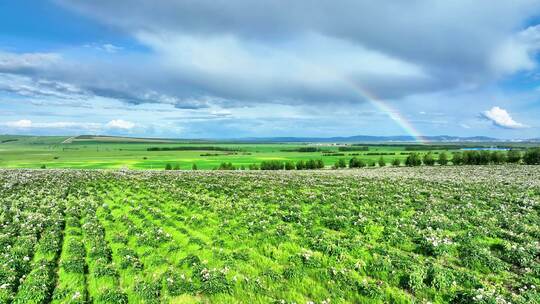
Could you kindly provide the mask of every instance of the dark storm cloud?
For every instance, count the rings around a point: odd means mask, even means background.
[[[216,105],[227,107],[263,103],[300,104],[354,102],[364,101],[361,90],[368,90],[385,99],[397,99],[414,94],[479,86],[504,74],[531,67],[530,56],[537,50],[527,45],[540,29],[532,29],[533,34],[519,35],[529,17],[540,8],[539,1],[520,0],[516,1],[367,1],[347,0],[333,1],[311,0],[286,1],[218,0],[114,0],[57,0],[60,4],[112,26],[134,37],[152,52],[132,55],[129,49],[118,47],[115,52],[89,58],[75,54],[49,58],[40,54],[4,54],[4,65],[0,54],[0,70],[61,83],[68,82],[85,92],[134,104],[149,103],[166,103],[182,109],[196,109]],[[35,64],[52,59],[56,60],[54,64]]]
[[[60,1],[73,8],[130,32],[179,32],[200,35],[235,35],[248,39],[261,40],[271,43],[313,32],[349,40],[400,58],[447,69],[458,69],[485,68],[487,53],[494,48],[513,31],[524,25],[527,18],[535,14],[540,8],[539,2],[530,0],[502,1],[481,0],[477,1],[403,1],[399,0],[377,1],[340,0],[336,1],[314,0],[268,0],[264,1],[238,0],[182,0],[178,1],[156,0],[121,0],[113,1],[101,0],[93,1]]]

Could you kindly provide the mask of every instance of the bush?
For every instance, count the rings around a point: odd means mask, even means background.
[[[521,153],[517,150],[512,149],[507,152],[507,162],[510,163],[519,163],[521,160]]]
[[[343,159],[339,159],[334,165],[335,170],[336,169],[345,168],[347,167],[347,164],[345,160]]]
[[[316,169],[316,164],[314,160],[311,159],[306,162],[306,169],[310,170],[315,169]]]
[[[248,167],[249,170],[258,170],[260,169],[258,164],[250,164]]]
[[[172,170],[172,165],[169,163],[167,163],[165,167],[165,170]]]
[[[296,169],[296,167],[294,163],[289,161],[290,162],[286,162],[285,165],[285,170],[292,170]]]
[[[536,148],[534,149],[530,149],[526,151],[523,157],[523,162],[528,165],[536,165],[540,164],[540,148]]]
[[[442,152],[439,154],[438,163],[443,166],[447,165],[449,160],[448,161],[448,157],[446,153],[447,152]]]
[[[296,164],[296,169],[298,170],[302,170],[306,169],[306,165],[304,161],[303,160],[299,160]]]
[[[366,163],[361,159],[359,159],[355,157],[353,157],[349,162],[349,168],[361,168],[366,166]]]
[[[381,167],[387,166],[386,165],[386,163],[383,157],[381,156],[378,161],[378,165]]]
[[[506,154],[499,151],[493,151],[490,155],[490,162],[494,164],[501,164],[506,163],[507,159],[507,158]]]
[[[433,166],[435,163],[435,158],[434,160],[432,152],[429,152],[423,156],[423,163],[428,166]]]
[[[452,161],[453,165],[462,165],[463,163],[463,153],[459,152],[454,152],[453,155]]]
[[[423,163],[422,162],[419,155],[416,153],[412,153],[406,158],[405,165],[408,166],[419,166]]]
[[[230,162],[222,162],[218,168],[218,170],[236,170],[236,167]]]
[[[265,161],[261,162],[260,167],[261,170],[280,170],[284,169],[285,164],[283,162],[276,160],[273,160],[269,161]]]
[[[399,158],[395,158],[394,160],[393,158],[392,165],[393,166],[400,166],[401,164],[401,160]]]
[[[194,163],[192,166],[192,170],[198,170],[197,164]]]

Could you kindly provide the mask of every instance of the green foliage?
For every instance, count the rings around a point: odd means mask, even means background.
[[[422,161],[420,157],[417,153],[412,153],[408,155],[405,161],[405,165],[411,167],[416,166],[420,166],[422,163]]]
[[[362,168],[366,166],[366,163],[361,159],[359,159],[355,157],[354,157],[350,159],[349,164],[349,168]]]
[[[454,154],[453,152],[452,163],[454,165],[462,165],[464,164],[463,159],[463,153],[461,152],[455,152]]]
[[[296,168],[295,164],[294,163],[289,161],[290,162],[285,162],[285,170],[295,170]]]
[[[515,149],[512,149],[507,152],[507,159],[508,163],[513,163],[515,164],[520,162],[522,157],[520,151],[519,151]]]
[[[134,292],[146,303],[160,303],[159,299],[161,292],[161,281],[138,281],[135,285]]]
[[[157,171],[55,170],[3,170],[0,175],[0,194],[0,303],[167,303],[177,301],[219,303],[295,302],[300,303],[423,303],[537,303],[540,267],[538,259],[538,202],[540,198],[540,175],[536,166],[438,166],[430,168],[396,168],[344,172],[240,172],[234,173],[215,171],[202,173],[187,171],[175,175]],[[314,158],[310,166],[319,167],[320,163]]]
[[[383,157],[381,156],[378,161],[378,165],[381,167],[387,166],[386,165],[386,163]]]
[[[535,148],[537,149],[531,149],[527,150],[523,156],[523,162],[528,165],[539,165],[540,163],[540,148]]]
[[[218,170],[236,170],[236,167],[230,162],[224,162],[219,165]]]
[[[275,160],[271,160],[269,161],[265,161],[261,162],[260,167],[261,170],[280,170],[284,169],[285,165],[282,161]]]
[[[447,153],[443,151],[439,154],[438,161],[437,161],[440,165],[444,166],[448,164],[448,162],[449,162]]]
[[[435,164],[435,160],[433,156],[432,152],[427,152],[429,153],[424,154],[422,161],[425,165],[430,166],[436,165]]]
[[[344,151],[348,152],[353,151],[369,151],[369,147],[365,146],[341,146],[337,148],[340,151]]]
[[[113,304],[125,304],[129,303],[127,294],[123,292],[111,289],[108,289],[104,291],[99,295],[98,300],[100,303]]]

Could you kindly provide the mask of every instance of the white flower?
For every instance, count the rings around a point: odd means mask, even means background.
[[[76,291],[72,297],[72,300],[75,300],[80,298],[81,297],[81,293],[78,291]]]

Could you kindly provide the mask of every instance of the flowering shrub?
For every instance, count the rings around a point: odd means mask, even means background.
[[[540,303],[540,168],[533,166],[484,166],[384,167],[374,170],[296,171],[202,171],[0,170],[0,303],[181,303],[185,302],[232,303]]]

